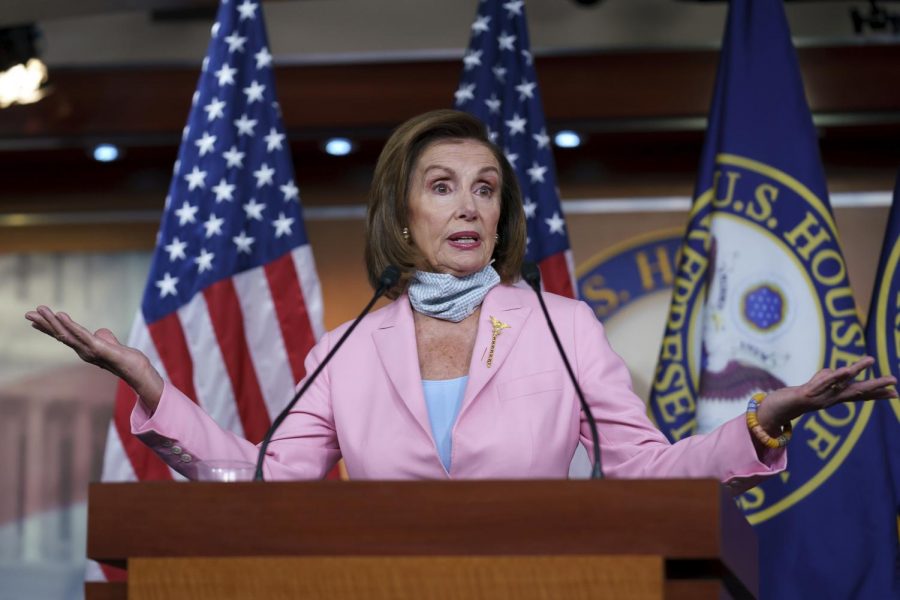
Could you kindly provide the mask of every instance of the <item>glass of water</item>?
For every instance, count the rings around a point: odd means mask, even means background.
[[[196,467],[197,477],[198,481],[234,482],[243,481],[252,481],[255,473],[255,465],[247,461],[223,459],[213,459],[199,462]]]

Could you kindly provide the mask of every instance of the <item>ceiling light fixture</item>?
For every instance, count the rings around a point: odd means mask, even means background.
[[[327,140],[324,147],[327,154],[334,156],[343,156],[349,154],[353,149],[353,144],[351,140],[341,137],[335,137]]]
[[[92,153],[94,159],[99,162],[112,162],[118,159],[121,155],[120,149],[116,145],[109,143],[102,143],[95,146]]]
[[[580,146],[582,141],[581,137],[577,132],[569,130],[560,130],[554,137],[554,142],[557,147],[564,148],[576,148]]]
[[[0,108],[5,108],[13,104],[28,104],[38,101],[46,95],[48,74],[47,68],[38,56],[37,43],[40,35],[34,24],[16,27],[0,29]]]

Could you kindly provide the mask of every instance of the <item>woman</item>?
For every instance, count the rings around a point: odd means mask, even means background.
[[[464,113],[444,110],[421,115],[400,126],[387,143],[377,165],[369,203],[366,262],[372,284],[386,265],[398,265],[405,275],[391,294],[395,302],[368,316],[283,423],[268,450],[265,466],[267,479],[313,479],[323,477],[342,455],[352,479],[489,478],[564,478],[579,440],[590,447],[587,425],[532,291],[515,286],[525,245],[524,213],[514,174],[503,154],[490,142],[480,122]],[[873,362],[869,357],[843,369],[820,371],[807,384],[773,391],[757,409],[758,426],[750,430],[743,415],[707,435],[690,437],[671,446],[646,417],[643,402],[632,393],[627,367],[611,349],[600,325],[586,304],[547,293],[547,305],[599,426],[604,471],[610,477],[717,477],[738,492],[786,466],[781,427],[803,413],[858,398],[893,398],[893,377],[854,381]],[[139,395],[132,417],[132,431],[173,467],[190,477],[196,459],[256,459],[256,446],[219,428],[199,407],[162,378],[139,351],[120,345],[107,329],[92,334],[65,315],[40,306],[26,315],[34,327],[72,347],[82,359],[105,368],[125,380]],[[306,359],[306,372],[311,373],[345,329],[345,325],[324,336]]]

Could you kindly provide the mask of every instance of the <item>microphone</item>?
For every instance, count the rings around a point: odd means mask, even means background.
[[[540,272],[538,266],[533,262],[528,261],[523,264],[521,271],[522,276],[526,283],[533,289],[537,296],[547,324],[551,332],[557,348],[578,396],[581,407],[587,418],[590,430],[593,447],[593,466],[590,479],[603,479],[599,441],[596,421],[589,406],[586,401],[548,312],[540,288]]]
[[[255,469],[254,481],[263,481],[263,464],[266,451],[276,430],[285,419],[292,409],[346,340],[361,321],[368,313],[377,300],[389,290],[396,285],[400,277],[400,270],[395,265],[388,265],[379,276],[379,284],[372,298],[352,324],[339,339],[331,350],[308,378],[304,384],[294,395],[289,403],[278,415],[270,427],[260,445]]]

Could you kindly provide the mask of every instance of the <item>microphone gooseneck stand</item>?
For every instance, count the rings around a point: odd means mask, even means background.
[[[590,479],[603,479],[599,442],[599,438],[596,421],[589,406],[586,401],[582,391],[550,317],[540,289],[540,270],[534,262],[524,262],[521,272],[523,278],[534,291],[537,296],[547,324],[572,382],[580,402],[581,407],[587,418],[590,430],[593,448],[593,464]]]
[[[399,268],[389,264],[380,275],[379,285],[370,301],[359,315],[313,372],[306,380],[304,384],[294,395],[290,402],[278,415],[270,427],[260,445],[255,469],[254,481],[263,481],[263,464],[267,449],[275,432],[302,396],[315,380],[327,364],[380,297],[390,289],[395,286],[400,276]]]

